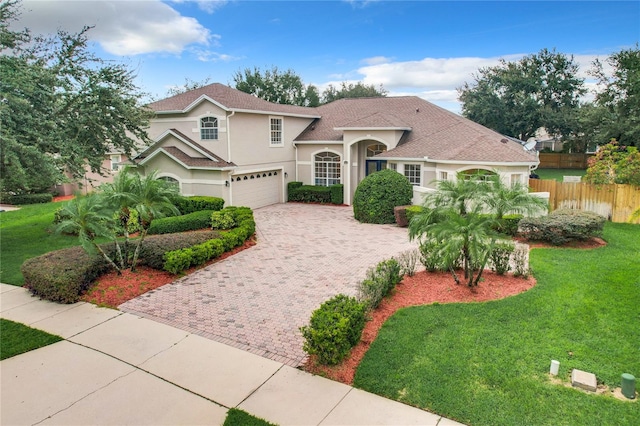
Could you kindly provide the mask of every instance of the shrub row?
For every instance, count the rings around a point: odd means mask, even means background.
[[[322,203],[343,204],[343,184],[338,184],[332,185],[328,187],[323,186],[303,185],[302,182],[290,182],[288,185],[288,202]]]
[[[519,224],[519,232],[527,239],[533,241],[542,241],[550,243],[554,245],[561,245],[574,240],[586,240],[592,237],[598,237],[602,235],[603,230],[606,218],[593,212],[563,209],[551,212],[548,216],[522,219]]]
[[[102,256],[88,254],[79,246],[50,252],[44,255],[29,259],[22,264],[21,271],[25,279],[24,287],[30,290],[34,295],[47,300],[62,303],[73,303],[78,301],[80,296],[89,288],[92,282],[102,274],[110,269],[110,265]],[[103,248],[113,253],[113,244],[104,244]]]
[[[519,214],[512,214],[508,215],[504,215],[498,222],[494,229],[498,232],[507,235],[512,236],[516,236],[518,232],[519,226],[520,221],[523,219],[523,215]]]
[[[201,210],[179,216],[161,218],[153,220],[148,231],[149,234],[165,234],[182,232],[203,229],[211,227],[211,219],[213,210]]]
[[[378,307],[383,298],[389,294],[402,279],[402,267],[395,259],[391,259],[381,262],[374,268],[370,268],[367,272],[367,277],[359,284],[358,291],[358,300],[370,309],[374,309]]]
[[[366,308],[365,304],[358,302],[355,298],[340,294],[324,303],[312,313],[309,324],[300,328],[304,339],[303,350],[312,355],[316,355],[318,363],[332,365],[339,364],[349,353],[350,349],[359,342],[366,320]]]
[[[94,280],[111,268],[108,262],[99,254],[89,254],[80,247],[74,247],[58,250],[25,261],[20,268],[25,280],[25,286],[35,295],[47,300],[62,303],[74,303],[88,290]],[[216,231],[206,231],[177,234],[156,235],[147,237],[143,243],[140,255],[140,264],[161,270],[164,264],[163,257],[165,252],[193,246],[215,238],[220,234]],[[113,243],[105,243],[100,246],[112,259],[115,252],[115,247]]]
[[[53,198],[53,195],[49,193],[43,193],[41,194],[31,194],[9,195],[3,195],[0,200],[3,203],[14,205],[41,204],[44,203],[52,202]]]
[[[246,207],[228,207],[221,211],[230,214],[237,225],[234,229],[221,233],[218,239],[208,241],[186,248],[166,252],[164,256],[164,269],[175,274],[182,272],[192,266],[200,265],[218,256],[224,252],[241,245],[255,232],[255,223],[252,210]]]
[[[224,200],[218,197],[202,196],[190,196],[188,197],[179,197],[174,203],[180,212],[181,215],[184,215],[199,211],[207,210],[220,211],[224,206]]]

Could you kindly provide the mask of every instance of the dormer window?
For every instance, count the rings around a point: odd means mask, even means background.
[[[200,130],[201,140],[218,140],[218,119],[214,117],[204,117],[200,119]]]

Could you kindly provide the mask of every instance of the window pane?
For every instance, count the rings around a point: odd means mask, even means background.
[[[270,118],[270,143],[276,145],[282,144],[282,119],[278,118]]]
[[[337,154],[329,152],[323,152],[315,155],[314,160],[314,181],[316,186],[328,186],[340,183],[341,171],[340,156]]]
[[[404,174],[408,179],[411,184],[415,186],[419,186],[421,182],[420,181],[420,165],[416,165],[406,164],[404,170]]]
[[[218,140],[218,122],[217,118],[213,117],[203,117],[200,121],[201,127],[200,125],[201,140]]]

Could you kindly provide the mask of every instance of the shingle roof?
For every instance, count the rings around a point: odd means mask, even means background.
[[[341,99],[315,109],[322,117],[315,120],[295,141],[343,141],[343,128],[391,128],[411,128],[405,134],[397,147],[378,156],[382,158],[413,158],[420,159],[427,157],[432,160],[451,161],[506,162],[537,162],[536,154],[525,151],[521,145],[496,132],[417,97],[390,97]]]
[[[204,154],[203,157],[193,157],[187,154],[176,146],[165,146],[158,148],[155,144],[150,147],[137,156],[135,160],[142,161],[151,154],[159,150],[163,150],[167,153],[186,165],[190,167],[218,169],[232,167],[237,167],[234,163],[228,162],[191,139],[176,129],[169,129],[168,133],[172,133],[185,141]],[[163,139],[162,137],[158,142]]]
[[[219,83],[215,83],[161,100],[152,103],[148,105],[151,109],[157,113],[180,112],[184,111],[200,98],[206,96],[214,100],[228,110],[241,110],[260,111],[286,115],[301,115],[313,117],[319,116],[314,108],[290,105],[282,105],[269,102],[257,97]]]

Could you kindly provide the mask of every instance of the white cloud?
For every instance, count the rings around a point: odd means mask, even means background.
[[[229,62],[239,60],[243,58],[237,57],[213,51],[207,49],[197,48],[193,48],[189,51],[194,54],[197,59],[202,62]]]
[[[383,56],[375,56],[377,57],[366,58],[361,61],[363,63],[367,65],[372,65],[370,66],[388,63],[392,61],[392,58],[390,58]]]
[[[29,28],[33,34],[50,34],[60,29],[70,32],[79,32],[83,26],[96,26],[88,34],[90,39],[100,44],[105,51],[115,55],[134,55],[159,52],[177,54],[181,53],[188,45],[197,44],[208,46],[218,38],[194,18],[182,16],[168,5],[157,0],[139,1],[78,1],[24,0],[21,18],[14,26]]]

